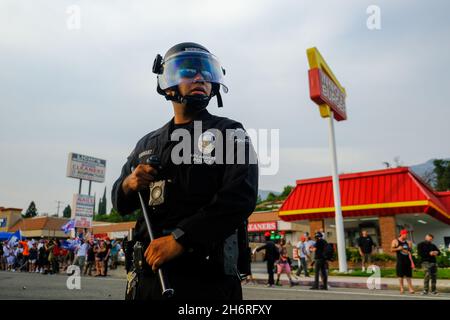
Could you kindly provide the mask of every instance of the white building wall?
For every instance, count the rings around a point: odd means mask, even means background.
[[[396,217],[397,225],[407,225],[408,229],[412,228],[413,234],[413,243],[417,244],[423,241],[426,234],[431,233],[434,237],[434,243],[438,246],[445,245],[444,237],[450,237],[450,226],[442,222],[424,214],[420,214],[420,216],[415,217],[411,219],[411,215],[397,215]],[[418,222],[419,219],[429,222],[425,224]]]

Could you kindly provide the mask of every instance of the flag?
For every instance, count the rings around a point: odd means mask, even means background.
[[[61,230],[66,234],[70,232],[70,230],[75,228],[75,220],[73,219],[71,220],[70,220],[65,224],[61,227]]]
[[[20,229],[18,230],[13,234],[11,236],[8,241],[10,245],[16,245],[16,243],[20,240],[22,240],[22,235]]]
[[[75,248],[79,246],[82,243],[79,240],[75,239],[73,240],[64,240],[61,245],[62,248],[69,250],[75,250]]]

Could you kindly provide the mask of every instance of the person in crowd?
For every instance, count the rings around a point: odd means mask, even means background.
[[[360,237],[357,240],[357,244],[361,258],[362,262],[362,271],[364,272],[366,269],[366,263],[368,267],[372,262],[372,258],[371,260],[372,253],[375,248],[375,244],[372,239],[368,234],[367,230],[363,230]]]
[[[1,258],[2,258],[4,265],[4,270],[8,271],[8,258],[10,253],[10,249],[9,244],[8,242],[4,242],[2,247],[2,251],[3,253]]]
[[[99,241],[98,245],[95,248],[95,255],[96,267],[97,275],[96,273],[95,277],[104,276],[104,261],[106,254],[106,246],[104,241]]]
[[[0,270],[6,270],[6,258],[4,256],[4,245],[3,241],[0,241]]]
[[[16,244],[18,245],[16,246],[14,246],[15,260],[14,270],[22,271],[22,267],[24,263],[23,250],[24,250],[23,246],[20,242]]]
[[[120,242],[116,240],[112,240],[111,245],[111,269],[116,269],[117,267],[118,259],[118,255],[121,248],[121,246]]]
[[[37,261],[38,255],[37,244],[38,243],[33,241],[29,250],[29,258],[28,263],[29,261],[29,272],[38,272],[37,267]]]
[[[9,245],[8,244],[7,248],[4,253],[5,254],[7,255],[7,270],[13,272],[15,272],[16,256],[16,250],[12,247]]]
[[[39,271],[41,274],[45,274],[49,272],[49,259],[48,261],[49,251],[48,244],[47,240],[42,239],[39,241],[38,248],[38,267]]]
[[[424,287],[422,295],[427,295],[429,291],[429,285],[431,279],[431,294],[436,295],[438,294],[436,286],[437,280],[437,266],[436,257],[440,255],[440,251],[437,247],[433,242],[434,235],[430,234],[427,234],[424,241],[418,244],[417,249],[422,262],[422,267],[425,271],[424,282]]]
[[[395,252],[397,256],[396,269],[396,274],[399,279],[400,289],[400,293],[403,294],[404,292],[404,278],[406,278],[410,294],[414,294],[414,290],[412,284],[411,278],[412,278],[413,263],[411,253],[412,249],[412,245],[411,241],[407,240],[408,230],[401,230],[398,238],[393,240],[391,244],[391,252]]]
[[[58,241],[57,240],[53,239],[50,244],[48,248],[49,252],[48,258],[51,268],[51,272],[49,273],[54,274],[59,273],[59,262],[60,250]]]
[[[278,243],[279,258],[277,262],[277,276],[276,285],[281,285],[279,281],[282,273],[285,273],[289,280],[290,286],[291,288],[294,284],[292,280],[291,273],[291,268],[290,266],[291,262],[289,257],[288,254],[286,246],[286,241],[283,237],[283,239],[281,239],[279,245]]]
[[[273,287],[274,285],[274,269],[275,261],[277,261],[279,257],[279,253],[278,249],[275,244],[270,238],[270,232],[266,232],[265,234],[265,238],[266,242],[264,245],[254,249],[254,253],[263,250],[265,250],[264,260],[267,264],[268,280],[267,286],[269,287]]]
[[[95,262],[95,245],[93,240],[92,239],[88,241],[87,253],[86,260],[86,265],[84,271],[84,275],[92,276],[92,267],[94,266]]]
[[[315,243],[315,242],[311,237],[307,231],[304,235],[306,239],[305,247],[307,254],[308,262],[307,267],[308,265],[308,273],[312,272],[314,269],[313,270],[314,258],[314,253],[311,249],[314,247]]]
[[[66,247],[64,247],[62,242],[60,240],[59,244],[60,248],[59,254],[59,258],[58,260],[60,264],[60,268],[64,271],[66,271],[68,266],[68,255],[69,249]]]
[[[109,260],[110,260],[111,252],[111,242],[109,238],[106,238],[104,244],[105,242],[105,248],[106,248],[104,260],[103,265],[104,271],[103,276],[107,276]]]
[[[75,255],[74,251],[76,247],[75,240],[70,240],[69,238],[68,243],[69,241],[69,245],[67,248],[67,253],[65,256],[64,262],[65,266],[64,267],[64,271],[66,271],[68,267],[69,266],[73,264]]]
[[[297,244],[298,264],[298,268],[296,272],[296,276],[298,277],[300,276],[302,271],[304,272],[305,276],[305,277],[309,277],[308,267],[307,264],[307,260],[310,259],[309,254],[309,248],[307,243],[307,239],[304,235],[302,236],[301,236],[300,240]]]
[[[86,262],[86,258],[88,249],[88,245],[86,241],[85,240],[81,240],[79,244],[76,247],[74,252],[75,254],[74,262],[73,264],[79,267],[81,271],[79,272],[83,274],[84,267]]]

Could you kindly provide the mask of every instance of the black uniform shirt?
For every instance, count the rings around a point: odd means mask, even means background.
[[[327,242],[324,240],[320,238],[315,242],[314,246],[316,249],[314,252],[314,258],[317,259],[325,259],[325,255],[324,255]]]
[[[198,152],[203,136],[194,136],[194,121],[201,121],[202,133],[212,128],[221,131],[223,136],[222,144],[225,145],[227,138],[226,129],[237,129],[246,134],[241,124],[230,119],[211,115],[206,109],[199,112],[191,123],[179,126],[173,124],[173,119],[161,128],[146,135],[139,141],[123,167],[120,177],[115,183],[112,190],[112,200],[114,208],[121,214],[130,214],[141,207],[136,193],[126,196],[121,187],[124,180],[131,172],[131,167],[136,167],[154,154],[160,157],[162,168],[159,172],[159,178],[171,181],[167,183],[167,198],[162,205],[154,206],[149,212],[156,237],[166,234],[164,230],[182,229],[185,233],[182,244],[197,252],[207,254],[217,245],[223,245],[224,240],[236,231],[254,210],[257,198],[258,182],[258,167],[256,162],[250,163],[248,155],[254,151],[249,139],[233,139],[235,146],[244,146],[247,154],[244,163],[221,164],[217,163],[209,164],[205,163],[199,164],[193,163],[193,158]],[[180,127],[190,132],[191,136],[191,155],[186,155],[178,149],[180,141],[171,141],[171,132]],[[148,236],[143,216],[137,220],[135,236],[137,240],[148,241]],[[171,156],[172,150],[190,158],[191,163],[174,164]],[[216,148],[209,156],[214,156],[221,141],[216,140]],[[149,192],[143,192],[144,202],[148,202]],[[234,158],[237,159],[239,152],[235,152]]]

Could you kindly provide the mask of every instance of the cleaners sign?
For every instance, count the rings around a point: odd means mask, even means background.
[[[69,153],[68,159],[67,172],[67,177],[103,183],[105,179],[106,160],[96,158],[84,155],[73,153]]]
[[[271,222],[253,223],[249,223],[248,226],[248,232],[254,232],[269,231],[273,231],[277,230],[277,222],[275,221]]]

